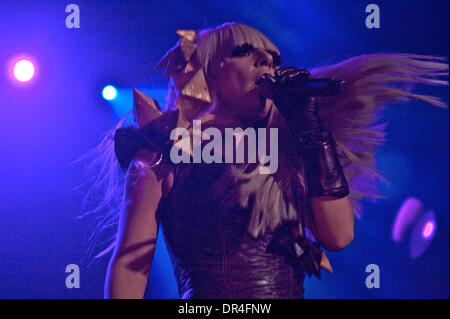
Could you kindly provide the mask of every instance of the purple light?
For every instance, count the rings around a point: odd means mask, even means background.
[[[13,71],[14,76],[17,80],[21,82],[25,82],[30,81],[33,77],[35,73],[35,69],[33,63],[26,59],[21,59],[14,64]]]
[[[423,228],[422,235],[424,238],[428,238],[433,234],[435,227],[433,226],[435,226],[433,221],[428,221],[424,226]]]
[[[393,226],[392,233],[392,237],[393,241],[397,242],[401,242],[404,238],[408,230],[416,222],[419,217],[424,211],[424,206],[422,202],[418,199],[413,197],[408,197],[402,204],[396,216]]]
[[[414,259],[422,255],[431,243],[436,233],[438,227],[435,215],[433,211],[429,210],[421,215],[415,224],[411,235],[409,251],[410,251],[410,257]]]

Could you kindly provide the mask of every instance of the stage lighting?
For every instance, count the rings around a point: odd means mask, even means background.
[[[114,86],[110,85],[104,87],[102,91],[102,95],[104,99],[109,100],[109,101],[115,99],[117,95],[117,91]]]
[[[415,198],[411,197],[406,199],[399,210],[395,219],[392,231],[392,239],[397,242],[402,242],[408,235],[409,239],[409,254],[412,259],[416,258],[423,254],[423,253],[429,246],[436,232],[437,224],[435,213],[431,210],[426,210],[422,202]]]
[[[33,63],[28,60],[24,59],[22,59],[18,61],[14,64],[13,71],[14,76],[17,80],[21,82],[25,82],[29,81],[33,78],[35,71],[35,69]]]
[[[413,197],[408,197],[403,203],[396,216],[393,227],[392,232],[392,239],[396,242],[401,242],[404,238],[407,231],[414,223],[424,210],[425,209],[423,203],[419,200]]]
[[[409,251],[411,258],[416,258],[420,256],[429,246],[435,234],[437,224],[435,214],[432,210],[430,210],[423,214],[417,222],[412,232],[411,237]]]
[[[422,237],[426,239],[431,237],[433,235],[435,227],[435,225],[433,221],[428,221],[424,226],[422,232]]]

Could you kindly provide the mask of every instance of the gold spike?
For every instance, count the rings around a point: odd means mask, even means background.
[[[204,74],[202,69],[198,69],[194,76],[189,80],[189,82],[184,85],[181,91],[181,94],[187,96],[200,100],[206,103],[211,103],[211,99]]]
[[[190,41],[194,41],[196,38],[196,31],[194,30],[177,30],[176,32],[178,35],[187,39]]]
[[[322,258],[320,263],[320,267],[321,267],[332,273],[333,271],[332,267],[327,256],[325,252],[322,251]]]
[[[137,89],[135,87],[133,90],[133,112],[134,120],[138,123],[140,127],[142,127],[154,120],[162,115],[161,109],[157,101],[149,97]]]
[[[189,126],[190,121],[198,115],[203,108],[204,107],[204,103],[196,99],[191,98],[187,96],[186,96],[181,95],[178,99],[175,105],[175,107],[179,109],[179,119],[180,123],[184,128],[184,125],[188,124]]]
[[[157,68],[167,67],[167,65],[169,61],[172,51],[168,51],[160,60],[157,64],[156,67]]]
[[[179,46],[179,50],[185,62],[189,61],[197,48],[197,45],[191,41],[185,38],[181,38],[180,41]]]
[[[175,74],[179,73],[180,69],[183,66],[178,65],[177,62],[176,57],[172,55],[169,59],[167,63],[166,68],[164,75],[166,78],[170,76],[171,74]]]
[[[194,71],[194,67],[192,62],[188,62],[183,71],[184,73],[188,73]]]

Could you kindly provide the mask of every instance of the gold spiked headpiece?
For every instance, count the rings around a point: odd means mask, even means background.
[[[170,77],[170,81],[169,85],[171,90],[174,94],[168,97],[167,101],[170,105],[174,105],[179,109],[182,120],[190,121],[197,116],[204,107],[211,102],[211,97],[208,88],[203,70],[195,53],[197,49],[196,39],[198,34],[193,30],[178,30],[177,34],[181,36],[177,44],[167,52],[157,65],[157,67],[166,67],[165,76]]]

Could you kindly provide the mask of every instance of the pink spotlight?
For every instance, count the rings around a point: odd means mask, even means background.
[[[424,253],[431,243],[433,239],[436,234],[437,228],[437,223],[435,215],[433,211],[429,210],[420,216],[415,224],[411,233],[409,250],[410,256],[413,259],[418,257]]]
[[[13,71],[14,76],[17,80],[21,82],[25,82],[30,81],[33,77],[35,73],[35,69],[33,63],[28,60],[24,59],[21,59],[14,64]]]
[[[428,238],[433,234],[434,228],[434,223],[432,221],[428,221],[423,228],[422,235],[424,238]]]

